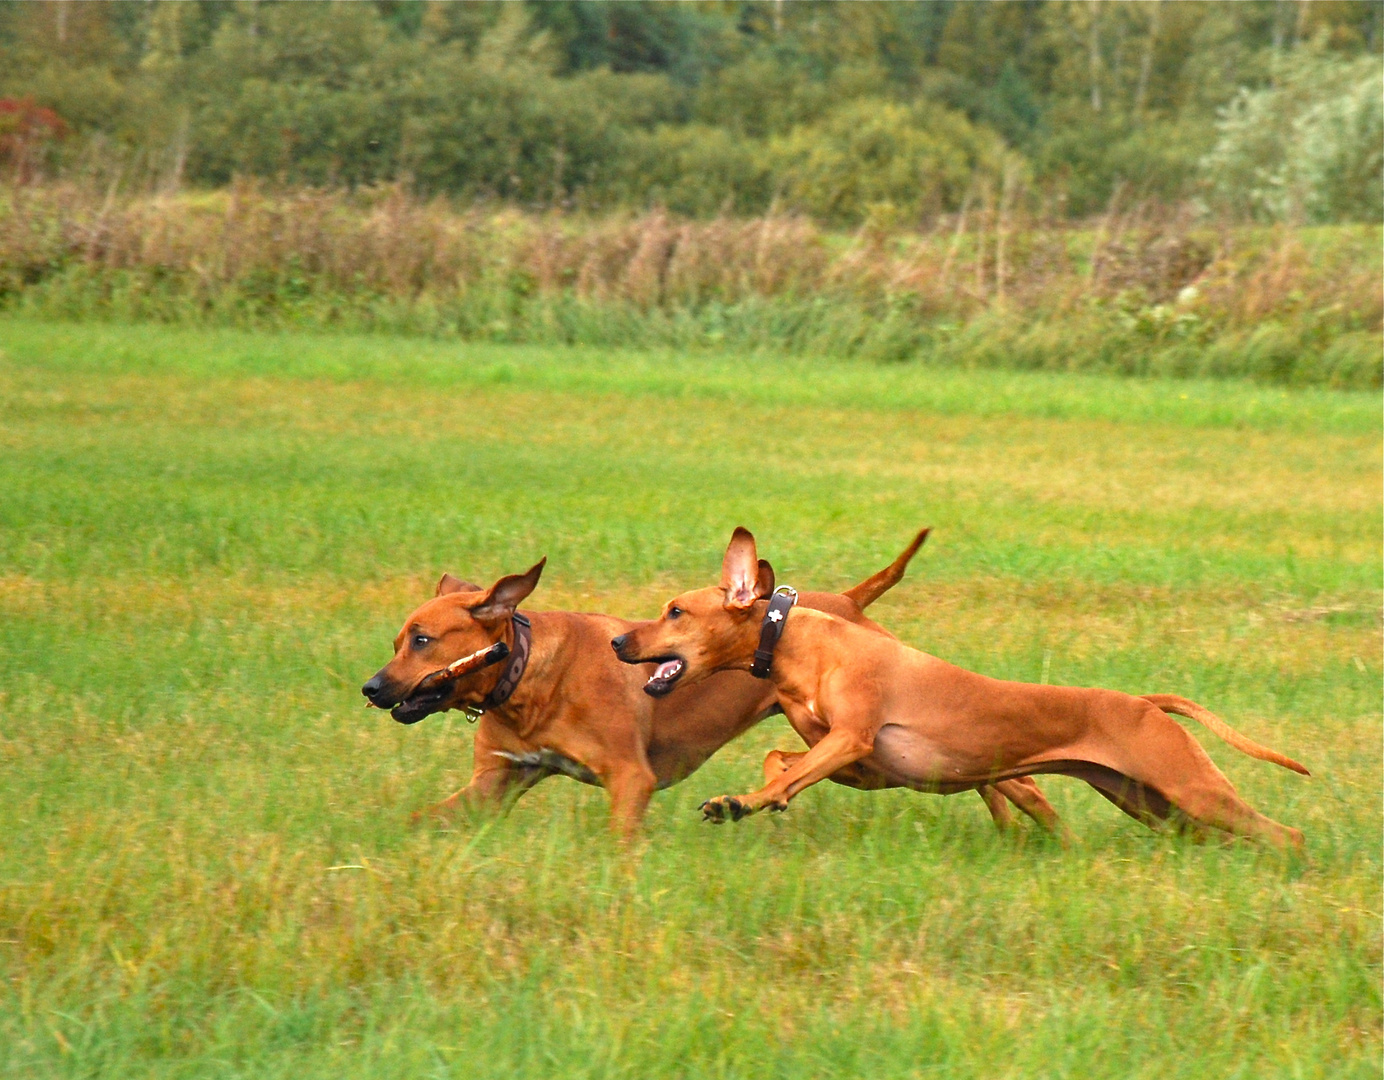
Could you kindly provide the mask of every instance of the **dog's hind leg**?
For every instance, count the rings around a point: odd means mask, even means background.
[[[1262,840],[1284,850],[1300,850],[1304,841],[1301,832],[1273,821],[1246,804],[1203,748],[1191,735],[1157,706],[1142,699],[1128,699],[1125,715],[1100,725],[1124,777],[1136,786],[1127,793],[1117,789],[1110,792],[1119,806],[1138,817],[1150,814],[1160,819],[1183,814],[1194,825],[1207,826],[1250,839]],[[1132,809],[1125,807],[1119,798],[1135,803]]]
[[[975,788],[985,804],[991,816],[996,829],[1002,833],[1007,832],[1012,828],[1014,823],[1013,816],[1009,808],[1009,802],[996,786],[984,784]]]
[[[1257,811],[1242,800],[1222,774],[1213,779],[1205,776],[1189,778],[1188,782],[1175,788],[1169,795],[1177,810],[1188,818],[1193,826],[1210,826],[1234,835],[1264,841],[1285,851],[1300,851],[1304,845],[1303,834],[1298,830],[1278,823]]]
[[[1009,807],[1011,802],[1046,830],[1060,838],[1064,844],[1071,842],[1071,834],[1033,780],[1026,776],[990,785],[981,785],[976,789],[986,806],[997,829],[1002,832],[1013,826],[1014,820]],[[830,781],[859,790],[877,790],[900,786],[862,763],[856,762],[839,769],[826,778]],[[773,750],[766,756],[763,767],[765,785],[771,783],[804,757],[806,753]]]
[[[987,785],[978,789],[994,815],[993,801],[1000,796],[1012,803],[1041,827],[1067,845],[1073,840],[1073,835],[1047,800],[1038,784],[1030,777],[1019,777],[1008,780],[996,782],[992,787]],[[1003,827],[996,815],[996,826]],[[987,789],[997,795],[987,795]]]

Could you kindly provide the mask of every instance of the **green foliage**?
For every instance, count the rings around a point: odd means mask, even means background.
[[[813,78],[803,64],[787,64],[772,56],[750,55],[717,71],[714,77],[703,80],[693,100],[693,118],[702,124],[724,129],[728,136],[752,146],[752,141],[786,132],[795,125],[810,122],[821,116],[833,102],[832,87],[822,80]]]
[[[1142,4],[1012,0],[994,3],[488,4],[404,2],[108,5],[64,2],[0,3],[0,97],[29,98],[57,112],[77,133],[48,168],[130,187],[223,184],[236,174],[313,184],[406,181],[425,194],[498,198],[538,206],[646,208],[661,201],[688,214],[763,213],[779,195],[832,223],[863,224],[885,202],[906,219],[958,209],[957,191],[985,183],[999,151],[1024,158],[1025,200],[1077,218],[1099,212],[1120,196],[1175,202],[1194,193],[1197,163],[1221,136],[1213,187],[1227,193],[1249,169],[1266,193],[1250,209],[1219,197],[1218,206],[1263,214],[1278,187],[1302,191],[1302,216],[1314,221],[1371,219],[1378,206],[1379,111],[1368,78],[1378,71],[1382,8],[1371,2]],[[1292,80],[1310,51],[1326,77]]]
[[[761,212],[772,203],[776,191],[774,170],[765,143],[738,137],[725,127],[692,123],[679,125],[661,125],[652,131],[631,133],[625,144],[628,201],[637,204],[646,199],[680,214],[707,217],[720,213],[747,215]]]
[[[380,95],[379,54],[387,48],[387,29],[370,5],[329,6],[307,3],[246,6],[222,23],[205,55],[198,57],[192,95],[195,122],[190,167],[192,174],[221,184],[237,173],[280,176],[310,183],[363,182],[382,178],[397,146],[382,146],[381,135],[389,126],[389,102]]]
[[[1327,222],[1343,220],[1384,221],[1384,75],[1373,57],[1347,63],[1319,53],[1302,51],[1286,59],[1275,86],[1252,92],[1243,89],[1222,112],[1218,124],[1219,140],[1203,162],[1211,197],[1220,207],[1243,210],[1262,220]]]
[[[818,124],[798,127],[772,145],[787,204],[828,223],[851,224],[866,220],[874,207],[887,206],[905,222],[917,222],[943,211],[959,209],[970,185],[977,182],[994,184],[1002,169],[1003,143],[990,132],[975,128],[961,115],[938,105],[910,108],[879,99],[855,98],[829,112]]]
[[[696,83],[706,62],[706,33],[716,25],[690,4],[656,4],[579,0],[556,0],[528,5],[534,27],[554,41],[561,54],[565,71],[607,68],[616,73],[667,73],[680,83]]]
[[[1194,187],[1201,156],[1208,148],[1213,134],[1206,125],[1187,118],[1156,118],[1134,127],[1112,110],[1095,117],[1086,116],[1082,105],[1071,102],[1048,117],[1055,131],[1036,149],[1034,167],[1038,175],[1046,177],[1066,212],[1081,218],[1149,199],[1172,204]]]

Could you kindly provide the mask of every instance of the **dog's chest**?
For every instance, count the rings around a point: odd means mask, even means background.
[[[810,745],[814,745],[829,731],[830,726],[821,711],[819,701],[813,696],[793,696],[781,695],[780,702],[785,714],[794,730]]]

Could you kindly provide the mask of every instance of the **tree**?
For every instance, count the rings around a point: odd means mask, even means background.
[[[1219,139],[1202,164],[1210,202],[1219,209],[1263,220],[1324,222],[1344,220],[1380,221],[1384,214],[1384,75],[1373,57],[1346,62],[1327,52],[1328,37],[1322,36],[1314,49],[1302,50],[1283,61],[1273,87],[1242,91],[1221,111],[1217,125]]]

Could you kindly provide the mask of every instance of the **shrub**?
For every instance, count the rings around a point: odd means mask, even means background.
[[[941,106],[906,106],[885,100],[866,98],[848,101],[815,124],[800,126],[771,144],[775,172],[780,179],[785,200],[793,208],[830,222],[855,226],[867,218],[872,206],[890,205],[904,221],[918,222],[925,216],[958,209],[975,178],[995,180],[1003,169],[1004,145],[994,133],[974,127],[963,115]]]
[[[1257,91],[1242,90],[1220,113],[1218,141],[1202,163],[1209,200],[1216,208],[1267,221],[1380,221],[1384,215],[1384,79],[1378,58],[1367,57],[1347,62],[1305,50],[1285,58],[1278,85]]]
[[[766,212],[775,194],[775,180],[765,144],[757,140],[738,137],[725,128],[699,124],[661,126],[652,132],[631,134],[626,141],[626,185],[631,203],[664,206],[678,213],[702,217],[723,213],[746,215]]]

